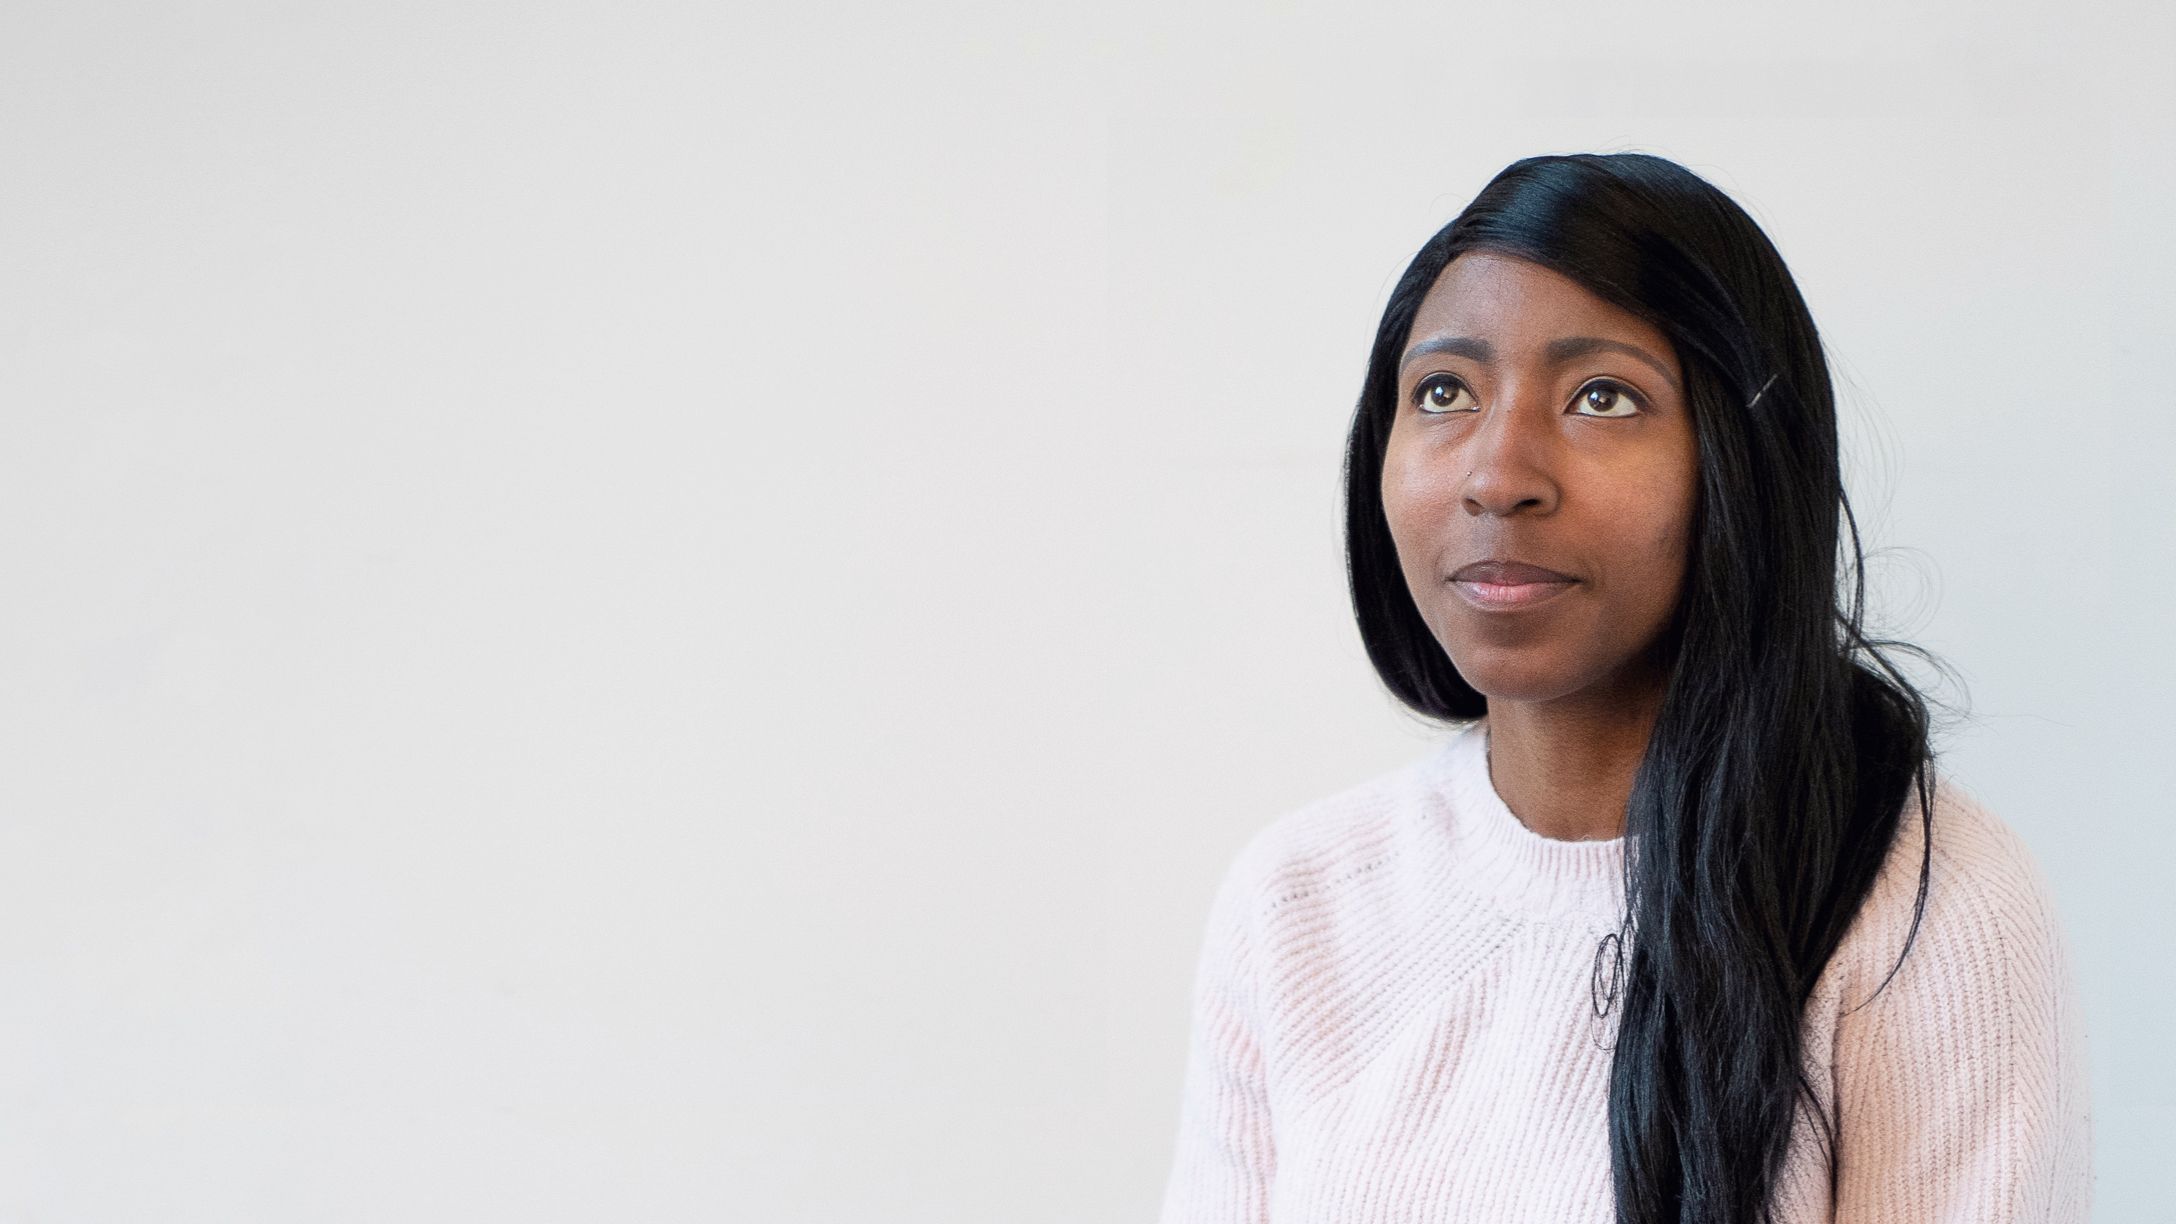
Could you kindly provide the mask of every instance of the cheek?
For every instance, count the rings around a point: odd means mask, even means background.
[[[1458,491],[1441,466],[1409,451],[1401,456],[1395,447],[1385,452],[1382,467],[1382,515],[1397,553],[1397,565],[1415,602],[1427,609],[1434,590],[1443,584],[1443,568],[1450,535],[1458,530]]]
[[[1413,523],[1417,515],[1412,467],[1394,440],[1384,455],[1379,492],[1386,522],[1402,556],[1406,550]]]
[[[1447,504],[1456,500],[1456,495],[1439,468],[1407,448],[1399,446],[1395,437],[1385,453],[1380,493],[1386,516],[1394,533],[1423,529],[1429,524],[1442,522]]]
[[[1650,481],[1642,481],[1638,496],[1626,499],[1616,508],[1626,529],[1619,539],[1626,559],[1638,558],[1627,574],[1648,588],[1649,601],[1669,608],[1675,605],[1688,563],[1692,538],[1695,489],[1692,474],[1681,469],[1656,471]]]
[[[1384,516],[1403,572],[1417,590],[1433,582],[1433,568],[1439,564],[1448,515],[1457,498],[1438,469],[1393,445],[1385,454],[1380,492]]]

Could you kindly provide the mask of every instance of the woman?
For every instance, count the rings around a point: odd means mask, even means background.
[[[1402,703],[1454,729],[1426,758],[1274,820],[1241,851],[1218,891],[1198,968],[1192,1045],[1165,1224],[1223,1221],[2084,1221],[2091,1149],[2082,1040],[2056,917],[2029,854],[2003,823],[1933,767],[1925,700],[1861,632],[1860,548],[1842,491],[1832,390],[1815,326],[1779,254],[1751,219],[1712,185],[1665,158],[1625,154],[1527,158],[1507,168],[1416,256],[1392,294],[1377,333],[1346,456],[1351,593],[1370,660]]]

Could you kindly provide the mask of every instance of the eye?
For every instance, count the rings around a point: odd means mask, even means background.
[[[1625,386],[1612,380],[1597,380],[1583,387],[1573,401],[1573,411],[1580,415],[1608,418],[1638,415],[1643,406],[1638,396]]]
[[[1437,374],[1426,378],[1415,387],[1413,394],[1413,403],[1422,413],[1435,414],[1463,411],[1478,411],[1478,404],[1461,380],[1447,374]],[[1469,402],[1463,407],[1457,406],[1461,395]]]

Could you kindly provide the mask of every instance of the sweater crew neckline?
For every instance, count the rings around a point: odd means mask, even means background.
[[[1626,837],[1578,841],[1546,837],[1525,826],[1496,792],[1487,766],[1488,732],[1485,717],[1456,732],[1431,759],[1435,793],[1443,800],[1435,812],[1437,839],[1448,857],[1446,867],[1466,888],[1482,893],[1510,909],[1538,917],[1579,919],[1614,928],[1624,911],[1623,872]]]

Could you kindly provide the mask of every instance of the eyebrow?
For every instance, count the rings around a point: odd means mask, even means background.
[[[1591,336],[1562,337],[1551,341],[1543,349],[1545,360],[1552,365],[1558,365],[1600,351],[1616,352],[1632,357],[1651,367],[1675,389],[1682,393],[1681,387],[1666,365],[1646,350],[1627,343]],[[1440,337],[1419,343],[1408,349],[1401,359],[1401,372],[1419,358],[1441,352],[1466,357],[1486,365],[1494,363],[1494,348],[1484,340],[1468,337]]]

